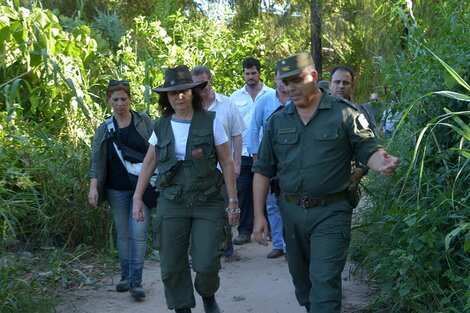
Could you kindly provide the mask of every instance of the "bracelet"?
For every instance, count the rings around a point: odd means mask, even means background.
[[[228,208],[227,206],[226,211],[229,214],[238,214],[242,211],[239,210],[241,209],[237,207],[238,208]]]
[[[229,198],[229,203],[238,203],[239,202],[237,198]]]

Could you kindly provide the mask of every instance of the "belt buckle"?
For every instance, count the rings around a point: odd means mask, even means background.
[[[312,199],[313,205],[313,206],[317,207],[315,206],[325,206],[325,198],[323,197],[316,197]]]
[[[297,202],[300,207],[305,208],[303,209],[309,208],[309,198],[305,196],[301,196],[303,197],[299,197]]]

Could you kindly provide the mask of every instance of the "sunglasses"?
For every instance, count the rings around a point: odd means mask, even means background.
[[[117,86],[121,85],[125,87],[129,87],[130,85],[129,86],[129,81],[127,80],[110,80],[108,84],[108,88],[111,87]]]

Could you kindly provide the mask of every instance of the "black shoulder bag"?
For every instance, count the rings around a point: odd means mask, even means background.
[[[128,175],[129,179],[135,190],[138,180],[138,176],[128,172],[126,165],[124,160],[133,163],[142,163],[146,154],[133,149],[122,144],[119,128],[114,129],[114,124],[113,117],[109,117],[110,121],[107,120],[108,128],[116,151],[125,168]],[[143,202],[148,208],[152,208],[156,207],[157,201],[159,194],[156,190],[154,186],[149,183],[143,195]]]

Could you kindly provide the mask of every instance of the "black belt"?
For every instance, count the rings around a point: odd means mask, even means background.
[[[241,158],[244,159],[249,160],[253,160],[253,158],[250,154],[250,156],[246,156],[242,155]]]
[[[288,202],[296,205],[305,209],[310,208],[321,206],[326,206],[332,204],[341,200],[347,199],[348,196],[346,191],[342,191],[340,192],[324,196],[319,196],[315,197],[311,196],[283,195],[283,198]]]

